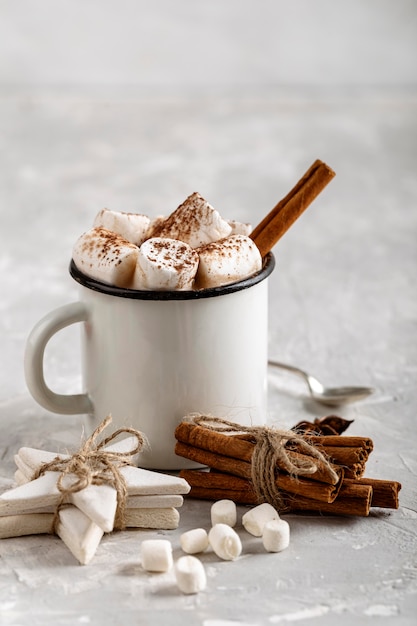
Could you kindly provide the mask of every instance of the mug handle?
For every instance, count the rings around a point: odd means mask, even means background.
[[[45,382],[44,373],[44,351],[50,338],[60,330],[70,325],[88,320],[89,315],[86,305],[81,302],[74,302],[55,309],[40,320],[33,329],[28,338],[25,351],[24,364],[26,383],[31,394],[38,403],[46,409],[59,414],[81,414],[94,412],[91,400],[87,394],[58,394],[52,391]]]

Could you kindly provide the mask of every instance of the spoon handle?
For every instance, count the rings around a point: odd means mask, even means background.
[[[278,203],[254,229],[250,236],[257,246],[263,259],[274,246],[296,220],[319,194],[335,175],[335,173],[330,167],[320,160],[316,160],[309,169],[288,194],[281,200]]]
[[[308,381],[308,374],[299,368],[291,365],[286,364],[273,360],[268,360],[268,364],[272,366],[276,367],[295,373],[299,375]]]

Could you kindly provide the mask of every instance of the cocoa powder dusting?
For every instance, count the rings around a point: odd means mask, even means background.
[[[121,261],[120,257],[123,247],[125,250],[127,246],[137,250],[137,246],[129,242],[119,235],[102,227],[96,227],[87,235],[81,248],[81,254],[91,257],[97,250],[97,256],[103,263],[116,259],[119,265]]]
[[[154,237],[167,237],[180,240],[187,242],[193,232],[199,229],[204,211],[208,203],[198,192],[194,192],[167,218],[154,228],[152,235]]]
[[[184,268],[192,266],[195,264],[197,258],[196,253],[190,250],[189,246],[176,240],[162,239],[152,239],[152,246],[148,253],[148,258],[153,262],[158,263],[158,267],[162,267],[164,265],[173,267],[179,274]],[[161,255],[163,260],[165,263],[161,263]]]

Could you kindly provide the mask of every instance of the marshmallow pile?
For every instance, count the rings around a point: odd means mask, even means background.
[[[207,580],[204,566],[200,558],[194,556],[210,550],[219,558],[226,561],[234,561],[242,554],[242,542],[240,536],[234,529],[237,523],[237,506],[232,500],[225,499],[214,502],[211,508],[211,527],[208,532],[203,528],[196,528],[183,532],[180,537],[180,546],[187,556],[181,556],[174,564],[172,545],[168,539],[145,540],[141,543],[140,550],[142,568],[149,572],[167,572],[173,568],[178,589],[186,594],[194,594],[205,589]],[[289,524],[279,516],[278,512],[269,503],[263,503],[248,510],[242,517],[242,525],[247,532],[256,537],[261,537],[266,552],[280,552],[289,546],[290,538]]]
[[[193,193],[168,217],[158,217],[152,220],[145,215],[112,211],[104,209],[97,214],[91,229],[81,235],[73,247],[73,260],[78,269],[88,276],[110,285],[137,290],[200,290],[229,284],[253,275],[262,268],[262,260],[260,252],[249,236],[251,229],[250,225],[231,220],[227,221],[198,193]]]

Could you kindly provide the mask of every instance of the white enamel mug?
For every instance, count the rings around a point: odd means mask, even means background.
[[[63,414],[85,414],[89,433],[110,413],[114,429],[129,426],[142,431],[149,440],[150,449],[141,453],[140,465],[149,469],[175,470],[195,465],[175,455],[174,429],[185,415],[195,412],[220,416],[245,425],[258,425],[266,422],[267,406],[268,278],[275,265],[273,254],[269,254],[262,270],[250,278],[226,286],[198,291],[140,291],[118,288],[94,280],[81,273],[71,261],[70,274],[79,283],[80,300],[63,306],[49,313],[34,327],[27,341],[25,357],[25,375],[29,390],[38,403],[52,412]],[[57,394],[47,386],[44,376],[44,352],[49,339],[61,328],[80,322],[82,330],[82,373],[84,392],[76,395]]]

